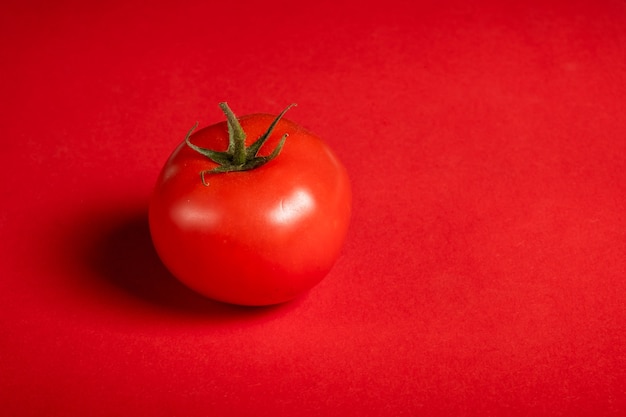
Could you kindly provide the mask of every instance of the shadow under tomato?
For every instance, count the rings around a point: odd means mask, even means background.
[[[149,303],[155,307],[182,314],[223,320],[232,319],[248,319],[266,317],[284,313],[298,304],[298,299],[281,305],[262,307],[250,307],[231,305],[211,300],[193,291],[178,281],[165,267],[160,260],[153,246],[150,235],[146,210],[114,215],[114,220],[90,218],[89,223],[100,221],[105,227],[98,228],[101,232],[93,234],[82,250],[82,258],[96,275],[135,298]]]

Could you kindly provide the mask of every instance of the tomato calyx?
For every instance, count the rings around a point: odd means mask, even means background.
[[[186,144],[192,149],[219,165],[213,169],[201,171],[200,174],[203,185],[209,186],[205,179],[205,174],[233,172],[234,171],[244,171],[257,168],[276,158],[280,153],[288,136],[286,132],[281,138],[279,143],[273,151],[267,156],[259,156],[258,154],[260,149],[270,136],[280,120],[288,110],[297,105],[294,103],[289,105],[278,115],[262,135],[248,147],[245,146],[246,135],[239,121],[226,102],[218,103],[227,119],[228,132],[229,136],[229,143],[227,151],[217,151],[201,147],[191,143],[190,138],[193,132],[198,127],[198,122],[190,129],[185,138]]]

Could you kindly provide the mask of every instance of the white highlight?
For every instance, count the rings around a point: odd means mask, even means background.
[[[210,227],[216,224],[219,220],[219,216],[216,212],[208,211],[202,207],[195,207],[191,201],[187,200],[186,204],[182,204],[178,205],[173,213],[174,218],[178,219],[177,221],[179,224],[187,229],[193,230],[199,227]]]
[[[308,191],[304,189],[296,189],[291,195],[281,201],[270,213],[270,217],[274,223],[288,223],[307,215],[309,213],[315,208],[315,201]]]

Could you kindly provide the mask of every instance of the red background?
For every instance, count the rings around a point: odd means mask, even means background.
[[[380,1],[184,1],[147,2],[9,1],[0,5],[0,181],[0,408],[5,416],[351,416],[626,415],[626,3],[622,1]],[[154,253],[146,227],[146,203],[161,165],[197,119],[205,126],[224,119],[216,104],[226,99],[236,113],[277,112],[293,101],[299,104],[288,116],[323,137],[347,166],[354,190],[354,217],[342,256],[328,277],[307,295],[291,303],[268,309],[246,309],[213,303],[187,290],[168,274]]]

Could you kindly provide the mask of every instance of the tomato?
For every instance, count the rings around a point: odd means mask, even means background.
[[[177,279],[192,289],[212,299],[229,303],[254,306],[277,304],[293,299],[309,290],[326,276],[338,258],[349,226],[351,207],[351,190],[347,172],[336,156],[320,138],[297,124],[282,117],[289,107],[279,115],[257,114],[236,118],[226,103],[220,103],[227,120],[188,134],[186,139],[173,151],[159,175],[149,206],[149,221],[152,240],[162,262]]]

